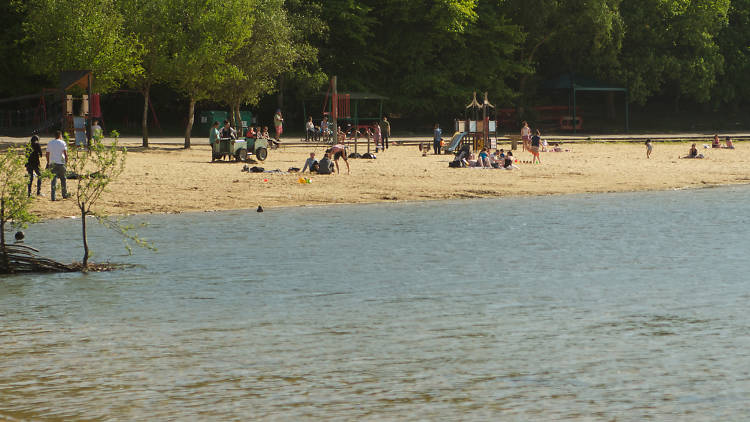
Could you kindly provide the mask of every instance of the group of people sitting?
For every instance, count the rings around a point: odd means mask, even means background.
[[[712,148],[719,148],[734,149],[734,146],[732,141],[730,137],[726,137],[725,140],[725,145],[723,146],[722,147],[720,139],[717,133],[716,135],[715,133],[712,144]]]
[[[311,152],[305,163],[301,171],[303,173],[307,170],[321,174],[327,174],[340,173],[339,164],[339,159],[342,157],[347,168],[347,174],[350,174],[350,169],[347,154],[347,147],[342,144],[337,144],[326,150],[324,156],[319,162],[315,157],[315,153]]]
[[[502,149],[496,150],[490,154],[489,148],[483,148],[476,157],[471,153],[467,145],[459,151],[450,167],[470,167],[497,168],[509,170],[520,168],[514,164],[514,157],[512,151],[508,150],[507,152]]]

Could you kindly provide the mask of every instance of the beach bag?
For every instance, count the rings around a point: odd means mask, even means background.
[[[351,153],[349,156],[349,158],[362,158],[362,155],[358,153]]]
[[[261,173],[265,171],[266,170],[262,167],[252,166],[249,170],[254,173]]]
[[[461,168],[462,166],[462,165],[461,161],[453,161],[449,162],[449,167],[452,168]]]

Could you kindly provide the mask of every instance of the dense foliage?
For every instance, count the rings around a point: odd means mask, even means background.
[[[94,69],[98,91],[105,92],[123,86],[139,90],[147,97],[151,86],[159,82],[190,101],[189,116],[197,102],[208,100],[225,104],[232,112],[274,93],[279,107],[323,89],[328,76],[337,75],[341,90],[376,92],[390,97],[388,111],[408,117],[427,119],[449,115],[469,99],[472,91],[487,92],[496,104],[519,107],[534,104],[545,80],[570,72],[630,88],[629,101],[643,104],[656,96],[701,104],[738,106],[747,100],[750,59],[750,0],[244,0],[13,0],[1,10],[0,64],[4,67],[0,80],[0,96],[28,93],[30,85],[40,87],[39,77],[53,86],[59,70],[79,68]],[[146,143],[147,104],[144,100],[144,139]],[[185,145],[189,142],[189,122]]]

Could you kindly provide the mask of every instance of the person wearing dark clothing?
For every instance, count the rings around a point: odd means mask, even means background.
[[[384,149],[388,149],[389,145],[390,131],[390,124],[388,121],[387,117],[384,116],[380,125],[381,126],[381,130],[382,144],[384,147]]]
[[[37,135],[33,135],[31,138],[28,151],[27,161],[25,165],[29,176],[28,191],[28,195],[30,198],[34,176],[35,173],[37,177],[37,183],[36,196],[42,196],[41,191],[41,187],[42,181],[40,169],[40,162],[42,155],[42,151],[39,143],[39,139]]]
[[[440,154],[441,144],[440,146],[441,140],[442,132],[439,126],[439,124],[435,124],[434,128],[434,132],[433,143],[434,154],[438,155]]]
[[[325,156],[319,161],[318,174],[332,174],[334,171],[334,165],[332,161],[330,156],[330,152],[326,152]]]

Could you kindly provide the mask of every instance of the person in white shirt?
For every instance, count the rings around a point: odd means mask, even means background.
[[[48,143],[46,149],[46,153],[47,167],[50,168],[54,176],[51,182],[51,200],[55,201],[56,182],[59,177],[62,189],[63,199],[69,198],[71,196],[67,193],[66,178],[67,146],[65,142],[62,138],[62,132],[58,130],[56,133],[56,138]]]

